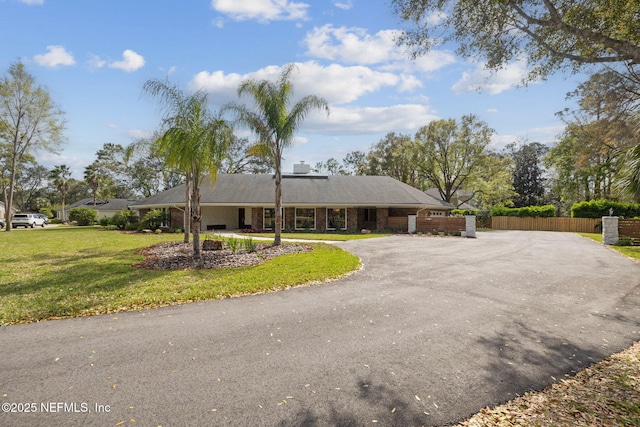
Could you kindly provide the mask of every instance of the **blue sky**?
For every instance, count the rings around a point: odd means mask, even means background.
[[[431,120],[476,114],[497,132],[491,145],[496,149],[521,138],[551,144],[563,128],[555,113],[570,105],[564,98],[585,76],[557,75],[545,81],[518,87],[527,68],[525,62],[515,62],[492,76],[480,64],[454,56],[454,46],[440,47],[427,56],[412,62],[393,41],[402,24],[394,14],[388,1],[354,0],[165,0],[143,1],[118,0],[100,1],[74,0],[0,0],[0,71],[5,75],[11,63],[21,60],[39,84],[46,86],[67,118],[66,142],[59,154],[37,153],[38,162],[48,167],[66,163],[79,179],[85,166],[95,160],[95,152],[108,142],[127,145],[159,128],[160,112],[155,101],[142,95],[141,87],[150,78],[168,79],[188,91],[203,88],[209,92],[213,110],[230,101],[237,101],[236,88],[243,79],[276,78],[284,64],[296,62],[298,71],[292,76],[297,96],[316,94],[330,102],[331,115],[313,114],[302,124],[293,148],[285,153],[284,170],[301,160],[311,164],[333,157],[340,160],[351,150],[366,151],[389,131],[411,134]],[[246,130],[237,129],[237,136],[251,136]]]

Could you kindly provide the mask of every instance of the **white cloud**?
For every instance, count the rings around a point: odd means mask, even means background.
[[[122,53],[123,60],[110,63],[109,66],[111,68],[121,69],[127,72],[135,71],[141,68],[145,65],[145,61],[143,57],[137,53],[132,50],[127,49]]]
[[[307,55],[319,58],[340,61],[346,63],[369,64],[375,64],[395,59],[399,59],[401,55],[395,44],[394,38],[399,34],[399,30],[382,30],[374,35],[369,35],[366,29],[360,28],[335,27],[330,24],[320,27],[316,27],[306,35],[303,43],[307,48]]]
[[[28,5],[40,5],[44,4],[44,0],[18,0],[22,3]]]
[[[90,69],[98,69],[103,67],[106,65],[107,61],[103,59],[99,56],[94,54],[90,54],[90,58],[87,62],[88,65]]]
[[[456,94],[471,92],[486,92],[492,95],[498,94],[502,92],[517,86],[522,83],[523,79],[528,73],[526,61],[521,60],[509,64],[504,68],[497,71],[493,71],[489,70],[482,65],[477,65],[474,71],[470,72],[464,72],[462,78],[452,86],[451,90]]]
[[[72,54],[66,51],[63,46],[57,45],[51,45],[47,47],[48,53],[44,54],[35,55],[34,60],[41,66],[51,68],[55,68],[61,65],[68,66],[74,65],[75,61]]]
[[[373,35],[369,34],[366,29],[354,27],[336,27],[329,24],[320,27],[316,27],[308,33],[303,41],[303,45],[307,47],[307,55],[312,57],[331,60],[349,64],[372,65],[381,64],[385,70],[403,70],[407,72],[419,71],[424,72],[431,72],[455,62],[455,58],[453,54],[443,51],[432,50],[429,54],[412,61],[408,57],[396,43],[396,37],[401,33],[397,30],[382,30]]]
[[[218,12],[229,16],[233,19],[238,21],[249,20],[256,20],[260,22],[265,22],[280,20],[308,20],[307,11],[309,4],[287,0],[211,0],[211,7]]]
[[[342,104],[352,102],[364,95],[378,91],[385,87],[396,87],[401,91],[409,91],[421,86],[421,82],[413,76],[399,75],[393,73],[376,71],[370,68],[362,66],[345,66],[334,64],[323,66],[313,61],[296,64],[299,71],[294,71],[291,77],[298,97],[313,94],[325,98],[329,104]],[[194,76],[189,85],[189,90],[197,90],[202,88],[213,94],[212,102],[219,105],[237,98],[236,94],[239,84],[246,79],[261,80],[266,79],[275,80],[279,75],[282,68],[277,66],[269,66],[252,73],[242,75],[234,73],[226,74],[222,71],[207,72],[203,71]]]
[[[331,107],[329,118],[324,114],[315,112],[309,115],[301,127],[301,131],[307,131],[322,134],[349,135],[386,133],[391,132],[413,132],[432,121],[439,119],[427,106],[418,104],[401,104],[392,106],[378,107]]]
[[[344,10],[348,10],[352,8],[353,6],[353,2],[350,0],[344,0],[342,1],[334,1],[334,6]]]
[[[153,136],[155,131],[151,130],[146,130],[132,129],[128,131],[125,133],[135,139],[142,139],[149,138]]]
[[[216,27],[220,29],[224,28],[224,19],[222,18],[217,18],[211,22]]]

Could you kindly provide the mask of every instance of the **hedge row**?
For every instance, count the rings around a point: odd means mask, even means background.
[[[556,207],[552,205],[545,205],[543,206],[533,206],[518,208],[509,208],[501,206],[496,206],[491,209],[491,216],[503,216],[526,217],[556,217]]]
[[[578,218],[600,218],[604,216],[609,216],[611,213],[610,209],[614,209],[612,212],[614,216],[620,216],[628,218],[640,217],[640,204],[622,203],[604,200],[594,200],[590,201],[584,201],[573,205],[571,209],[571,216]]]

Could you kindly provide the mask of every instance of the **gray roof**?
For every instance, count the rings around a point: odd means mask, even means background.
[[[116,198],[112,198],[104,200],[96,200],[96,205],[94,206],[93,202],[93,198],[85,198],[65,207],[65,211],[77,207],[86,207],[94,209],[98,211],[117,211],[126,209],[130,206],[139,201],[140,200],[120,199]]]
[[[282,183],[283,206],[306,206],[395,207],[417,207],[446,208],[440,201],[415,188],[389,177],[383,176],[352,176],[284,175]],[[273,175],[219,174],[214,187],[207,178],[201,186],[201,206],[273,206],[275,198],[275,180]],[[184,205],[185,188],[183,184],[134,204],[136,208],[146,207],[148,208],[177,205]]]
[[[441,197],[438,188],[432,188],[425,191],[425,193],[447,205],[452,209],[463,209],[474,210],[479,209],[472,205],[469,200],[463,203],[458,207],[453,204],[448,203],[444,201]],[[473,193],[469,191],[461,190],[457,190],[455,194],[457,200],[462,199],[471,199]]]

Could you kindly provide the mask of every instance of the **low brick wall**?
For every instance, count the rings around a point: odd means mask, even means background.
[[[466,231],[466,219],[463,217],[418,217],[416,221],[416,228],[418,232],[427,233],[431,233],[436,229],[439,233],[448,232],[462,232]]]
[[[640,239],[640,219],[619,219],[618,225],[619,227],[619,236],[627,236],[636,239]]]

